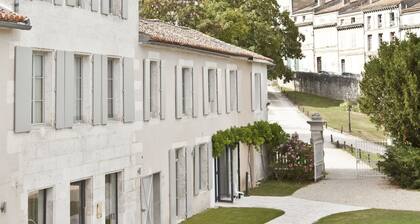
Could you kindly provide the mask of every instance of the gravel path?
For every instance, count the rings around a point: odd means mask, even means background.
[[[326,179],[317,183],[308,186],[297,191],[293,196],[298,198],[342,204],[373,208],[395,209],[406,210],[415,210],[420,211],[420,191],[413,191],[403,190],[390,184],[387,179],[380,177],[357,177],[356,162],[355,158],[346,152],[339,149],[335,149],[331,144],[327,142],[325,152],[325,160],[327,175]],[[279,123],[287,133],[292,133],[297,132],[303,141],[309,142],[310,137],[309,126],[306,122],[307,118],[285,97],[280,93],[269,87],[269,97],[271,104],[269,114],[269,120]],[[343,138],[347,138],[346,142],[359,141],[359,138],[343,134],[337,133]],[[332,130],[326,130],[325,140],[329,139]],[[376,172],[368,168],[365,169],[361,172]],[[368,167],[364,163],[364,167]]]
[[[360,207],[343,205],[325,202],[320,202],[296,198],[294,197],[270,197],[252,196],[250,197],[246,197],[237,201],[233,204],[225,203],[218,203],[217,206],[222,207],[251,207],[270,208],[283,210],[285,214],[267,223],[269,224],[311,224],[323,217],[333,214],[343,212],[361,210],[366,208]]]

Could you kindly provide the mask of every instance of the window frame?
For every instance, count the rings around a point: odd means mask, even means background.
[[[114,208],[115,218],[116,223],[112,223],[113,224],[118,224],[119,222],[119,216],[118,212],[119,206],[119,196],[120,198],[119,191],[120,193],[119,186],[119,182],[121,178],[120,172],[116,172],[114,173],[110,173],[105,175],[105,194],[107,193],[107,190],[106,190],[108,186],[107,184],[108,177],[110,181],[110,183],[108,184],[113,185],[112,180],[113,176],[115,179],[115,183],[114,181],[115,187],[115,197],[114,199],[116,204]],[[105,195],[105,221],[106,223],[108,219],[108,216],[110,216],[113,214],[107,214],[108,211],[107,206],[108,205],[107,200],[107,195]],[[112,193],[109,191],[110,195]],[[109,210],[111,210],[112,206],[111,207]],[[110,190],[112,189],[112,185],[111,188]],[[112,221],[112,216],[111,219]]]
[[[182,109],[182,116],[185,117],[191,117],[193,116],[194,104],[194,95],[193,97],[194,92],[193,87],[194,89],[193,78],[194,74],[193,67],[191,66],[182,66],[181,69],[181,78],[182,82],[181,87],[182,95],[181,99]],[[190,92],[187,94],[191,96],[191,98],[190,102],[187,102],[186,97],[187,96],[186,89],[186,81],[185,76],[188,75],[183,72],[186,70],[190,70],[190,83],[188,83],[190,87]],[[190,103],[191,109],[191,111],[188,111],[188,106],[190,106],[186,103]]]
[[[33,51],[32,62],[32,76],[31,80],[32,84],[31,85],[32,89],[31,96],[31,124],[35,126],[42,125],[46,124],[45,113],[45,105],[46,101],[45,97],[45,82],[46,76],[45,59],[46,55],[42,52],[39,52],[35,51],[34,53]],[[41,58],[41,75],[37,77],[35,74],[34,67],[34,57],[35,57],[38,56]],[[42,81],[40,82],[41,88],[41,99],[36,101],[35,96],[35,87],[36,85],[34,81],[38,79]],[[41,121],[39,122],[35,122],[35,112],[35,107],[34,107],[36,103],[40,103],[41,105],[40,109],[41,117],[40,116]]]
[[[110,119],[115,119],[116,114],[115,113],[115,90],[115,71],[114,58],[107,58],[107,106],[107,118]],[[111,107],[110,105],[111,102]]]
[[[41,223],[38,219],[36,223],[33,219],[31,219],[33,223],[43,224],[47,224],[47,204],[48,200],[47,198],[48,190],[50,189],[41,189],[43,190],[39,190],[31,192],[28,195],[28,215],[27,213],[28,223],[30,219],[29,217],[30,215],[30,205],[29,200],[31,196],[35,194],[37,198],[37,202],[36,211],[38,215],[39,213],[39,204],[38,200],[39,198],[39,194],[42,193],[42,221]],[[39,218],[38,216],[37,218]]]
[[[79,194],[80,206],[79,219],[79,223],[77,224],[86,224],[87,217],[86,216],[86,208],[87,202],[86,198],[87,194],[86,190],[87,180],[78,180],[80,181],[71,182],[70,185],[70,195],[71,193],[71,186],[78,186],[79,188]],[[70,217],[68,218],[71,218],[71,199],[70,202]]]
[[[75,93],[76,91],[75,98],[75,108],[74,123],[82,123],[83,121],[83,102],[84,104],[83,95],[83,78],[84,62],[83,55],[75,55]],[[81,66],[77,67],[77,63],[80,63],[80,65]],[[77,72],[77,68],[80,70],[78,71]],[[79,105],[79,110],[77,109],[78,107]],[[79,84],[79,88],[78,90],[78,86]],[[78,98],[78,94],[80,94],[79,96]]]
[[[209,67],[207,71],[208,79],[208,89],[208,98],[206,103],[210,104],[209,105],[209,114],[217,114],[218,96],[219,92],[218,73],[218,69],[214,67]],[[213,71],[214,71],[214,85],[212,88],[211,84],[211,80],[210,82],[212,76],[210,72]],[[211,100],[212,94],[211,95],[213,89],[214,93],[214,99],[213,101]]]
[[[378,28],[382,28],[383,24],[383,21],[382,14],[378,14],[377,16],[378,20]]]
[[[256,111],[261,111],[263,110],[262,99],[262,74],[257,72],[252,74],[254,75],[254,81],[253,85],[254,85],[255,92],[254,96],[255,98],[254,100],[256,105],[255,106]]]
[[[238,109],[238,103],[239,99],[238,92],[238,70],[234,69],[236,70],[229,70],[229,76],[230,83],[225,83],[230,86],[229,87],[230,93],[230,97],[229,102],[230,100],[230,106],[229,111],[232,112],[237,111]],[[233,83],[232,77],[233,75],[234,79],[234,81]],[[232,84],[234,84],[234,87],[236,88],[232,88]],[[234,97],[231,96],[235,95],[234,96]]]
[[[371,51],[372,49],[372,39],[373,37],[370,33],[367,37],[367,43],[368,41],[367,46],[368,49],[366,50]]]
[[[149,96],[150,118],[153,119],[159,119],[160,116],[162,112],[161,102],[162,98],[162,89],[161,91],[162,85],[162,79],[161,60],[159,59],[150,59],[150,65],[149,72],[150,70],[149,87]],[[156,63],[158,73],[157,74],[157,83],[158,85],[156,90],[155,91],[157,92],[157,96],[156,103],[157,111],[153,111],[154,107],[153,106],[153,99],[152,101],[154,94],[153,95],[152,75],[153,77],[152,68],[152,63]]]

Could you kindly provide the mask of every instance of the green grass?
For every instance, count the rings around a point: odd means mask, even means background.
[[[386,210],[374,209],[365,210],[352,212],[338,213],[321,219],[315,224],[416,224],[420,223],[420,212],[402,211]]]
[[[302,182],[284,181],[280,181],[268,180],[270,181],[265,181],[263,182],[257,187],[250,190],[250,195],[255,196],[288,196],[293,194],[297,190],[310,184],[309,182]]]
[[[317,112],[327,121],[328,126],[333,128],[339,130],[343,129],[344,132],[348,132],[348,112],[339,105],[345,101],[331,99],[326,97],[322,97],[310,94],[299,92],[286,90],[285,95],[295,104],[299,106],[299,108],[307,114],[310,115]],[[379,142],[384,141],[385,135],[382,130],[378,130],[376,126],[370,121],[367,115],[362,113],[356,112],[351,112],[351,118],[352,130],[351,134],[371,141]]]
[[[196,215],[181,223],[184,224],[231,224],[262,224],[267,222],[271,220],[284,214],[284,212],[280,210],[260,208],[217,208],[213,209],[209,209],[202,213]]]

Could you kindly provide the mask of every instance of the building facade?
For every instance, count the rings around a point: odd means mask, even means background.
[[[211,137],[216,131],[253,122],[267,118],[266,99],[267,66],[271,66],[271,59],[222,42],[192,30],[155,21],[138,20],[138,0],[82,0],[20,1],[2,0],[0,6],[0,90],[0,124],[0,223],[16,224],[27,223],[45,224],[134,223],[175,223],[213,206],[216,200],[233,200],[245,186],[245,173],[250,173],[253,185],[264,176],[261,153],[238,149],[247,147],[242,145],[215,160],[212,156]],[[194,38],[201,38],[199,42],[194,42]]]
[[[361,74],[365,63],[369,61],[369,57],[376,55],[381,42],[388,42],[394,39],[403,39],[410,33],[419,34],[420,19],[420,1],[416,0],[319,0],[313,1],[301,0],[299,1],[283,2],[279,0],[279,4],[284,4],[286,9],[291,12],[291,16],[298,27],[300,32],[305,36],[305,41],[302,42],[302,51],[304,58],[297,60],[288,60],[289,67],[296,71],[309,72],[325,72],[331,74],[344,74],[348,73],[357,74]]]

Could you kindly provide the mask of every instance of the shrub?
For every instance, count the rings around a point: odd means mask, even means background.
[[[395,183],[399,184],[401,187],[406,188],[420,189],[420,149],[408,146],[395,146],[389,148],[384,156],[384,161],[379,162],[380,167],[391,179]]]
[[[273,178],[280,180],[296,180],[298,181],[313,180],[314,174],[314,157],[313,153],[312,146],[299,140],[298,134],[294,134],[287,142],[280,147],[271,149],[270,158],[270,166],[272,173]]]

